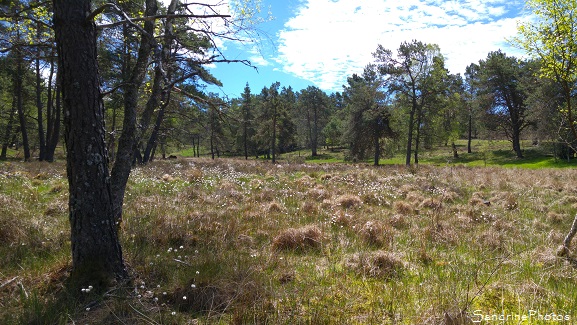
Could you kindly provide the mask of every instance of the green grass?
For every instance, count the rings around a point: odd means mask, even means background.
[[[107,295],[67,293],[66,278],[71,264],[64,164],[0,163],[0,317],[6,324],[53,323],[180,324],[184,323],[355,324],[443,324],[462,315],[476,321],[482,315],[525,314],[532,310],[571,316],[570,324],[577,318],[576,268],[555,254],[577,211],[576,174],[570,169],[549,168],[533,169],[424,164],[414,169],[392,164],[374,168],[365,164],[315,163],[340,157],[323,152],[321,157],[296,163],[227,159],[183,159],[156,162],[133,170],[128,184],[121,234],[123,249],[134,282],[114,287]],[[504,166],[510,157],[495,150],[491,161],[503,159],[499,166]],[[536,318],[526,324],[549,324]]]
[[[465,140],[460,140],[456,142],[459,157],[454,159],[451,147],[438,146],[432,149],[425,150],[421,149],[419,156],[419,164],[426,165],[445,166],[496,167],[538,169],[543,168],[564,168],[577,167],[577,159],[573,159],[569,161],[555,158],[550,144],[546,143],[533,147],[529,141],[523,142],[523,152],[524,158],[521,159],[517,158],[511,147],[511,142],[502,140],[498,141],[476,140],[472,141],[472,153],[467,153],[467,144]],[[306,155],[306,161],[316,163],[335,163],[344,162],[344,153],[321,150],[319,156],[314,158]],[[397,153],[393,157],[380,159],[380,165],[405,165],[405,155],[402,153]],[[374,161],[370,159],[364,162],[372,165]],[[411,157],[411,163],[414,163],[414,153]]]
[[[171,154],[176,155],[180,157],[194,157],[195,150],[194,152],[193,148],[187,148],[173,153]]]
[[[535,169],[544,168],[556,168],[577,167],[577,158],[571,161],[561,160],[554,157],[551,145],[547,143],[543,143],[538,146],[534,146],[528,141],[522,142],[523,158],[517,158],[511,147],[510,141],[498,141],[476,140],[472,141],[472,153],[467,153],[467,145],[465,140],[461,140],[456,143],[459,154],[459,158],[453,158],[451,148],[447,147],[441,147],[431,151],[424,153],[423,162],[439,165],[448,164],[470,166],[494,166]]]
[[[419,156],[419,164],[424,165],[447,166],[490,167],[521,168],[531,169],[550,168],[566,168],[577,167],[577,158],[569,161],[555,158],[551,144],[543,143],[538,146],[534,146],[528,141],[522,142],[524,158],[517,158],[511,147],[511,142],[503,140],[472,140],[472,153],[467,153],[467,140],[457,140],[456,145],[460,157],[454,159],[452,150],[450,146],[438,146],[431,149],[421,149]],[[345,159],[347,149],[331,149],[319,148],[317,156],[312,156],[310,150],[301,150],[280,155],[278,160],[282,162],[320,164],[351,163]],[[405,156],[403,152],[399,152],[390,157],[380,158],[379,165],[405,165]],[[185,150],[176,154],[181,157],[191,157],[189,153]],[[359,163],[373,164],[374,160],[368,159]],[[414,163],[414,154],[412,154],[410,163]]]

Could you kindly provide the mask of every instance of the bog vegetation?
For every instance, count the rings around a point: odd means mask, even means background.
[[[448,321],[477,320],[483,315],[540,313],[576,316],[577,293],[574,289],[576,270],[572,261],[555,255],[577,210],[576,176],[572,169],[531,169],[422,165],[417,168],[339,164],[277,164],[253,160],[195,158],[159,161],[135,169],[129,178],[120,235],[132,282],[117,285],[107,292],[96,293],[88,286],[81,289],[80,298],[65,286],[70,266],[70,229],[67,216],[67,187],[63,163],[0,163],[0,287],[0,318],[7,324],[57,323],[100,324],[266,323],[273,324],[317,323],[456,324]],[[535,317],[529,324],[540,323]]]
[[[163,324],[202,323],[428,323],[461,324],[499,315],[519,315],[531,318],[526,322],[573,321],[577,299],[574,287],[575,267],[569,235],[563,258],[555,254],[577,211],[576,175],[570,169],[548,168],[573,166],[577,132],[573,100],[576,82],[575,1],[528,0],[537,19],[519,27],[519,37],[513,41],[530,55],[521,59],[496,50],[468,66],[464,75],[449,73],[439,46],[416,40],[403,42],[394,51],[379,44],[363,71],[349,76],[341,91],[328,94],[316,87],[297,90],[277,82],[254,92],[248,83],[237,99],[205,92],[205,85],[221,85],[206,67],[221,62],[252,65],[248,61],[226,58],[218,43],[258,41],[257,24],[268,19],[255,0],[216,3],[144,0],[110,2],[85,0],[11,1],[0,2],[0,262],[0,319],[6,323],[140,323]],[[67,166],[59,157],[63,137]],[[530,167],[509,169],[494,165]],[[356,164],[323,164],[336,161]]]

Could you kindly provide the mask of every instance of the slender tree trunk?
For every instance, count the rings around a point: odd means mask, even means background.
[[[195,137],[193,134],[192,139],[192,143],[193,157],[196,157],[196,150]]]
[[[248,128],[246,120],[243,123],[243,134],[244,150],[245,160],[248,160]]]
[[[130,32],[128,24],[124,24],[122,28],[123,38],[123,54],[121,70],[122,74],[122,80],[126,81],[130,80],[131,70],[131,60],[132,54],[130,50],[129,42],[128,37],[129,39]],[[116,155],[117,125],[118,109],[116,105],[112,109],[112,119],[110,129],[108,144],[108,149],[110,161],[114,163],[116,162]]]
[[[50,144],[50,139],[52,138],[52,134],[54,130],[54,113],[53,90],[53,86],[52,86],[54,75],[55,70],[54,65],[54,58],[55,54],[53,50],[51,54],[50,65],[50,70],[48,78],[47,92],[46,111],[46,148],[45,161],[53,162],[54,154],[49,152]]]
[[[64,107],[65,137],[67,153],[67,174],[69,185],[69,218],[71,226],[72,268],[71,278],[73,287],[91,285],[98,289],[102,289],[110,285],[113,280],[126,279],[128,275],[124,263],[113,210],[113,201],[108,166],[108,157],[105,144],[104,107],[100,91],[97,57],[96,27],[93,21],[87,21],[86,17],[91,10],[91,0],[53,0],[54,15],[53,19],[61,76]]]
[[[313,139],[313,128],[311,123],[310,110],[308,107],[305,107],[306,113],[306,119],[308,131],[308,135],[309,145],[311,149],[311,154],[313,157],[317,155],[315,146],[314,148]]]
[[[420,129],[421,129],[418,124],[416,127],[415,143],[414,156],[414,161],[415,165],[418,165],[419,161],[418,156],[419,147],[420,143]]]
[[[109,154],[110,161],[114,162],[115,160],[116,135],[116,133],[117,107],[113,107],[112,110],[112,118],[108,140],[107,147]]]
[[[62,106],[61,95],[61,73],[57,72],[56,75],[56,80],[55,103],[53,109],[53,115],[51,124],[51,130],[50,137],[47,137],[47,161],[53,162],[56,148],[60,139],[61,119]]]
[[[414,162],[417,166],[419,162],[418,158],[420,146],[420,142],[422,135],[421,131],[425,132],[424,131],[422,127],[423,122],[423,118],[422,103],[418,107],[417,112],[417,116],[415,130],[416,128],[415,141],[414,158]]]
[[[273,109],[272,132],[271,146],[272,162],[274,165],[276,162],[276,138],[277,118],[277,110],[276,103],[272,101]]]
[[[19,48],[16,60],[17,60],[17,67],[16,74],[14,77],[14,94],[16,103],[16,107],[18,114],[23,147],[24,153],[24,160],[29,162],[30,158],[30,152],[28,136],[27,130],[26,119],[24,112],[23,101],[23,58]]]
[[[42,161],[46,160],[46,139],[44,131],[43,111],[42,94],[42,79],[40,69],[40,47],[36,51],[35,65],[36,79],[36,95],[37,117],[38,132],[39,150],[39,160]],[[39,41],[41,32],[40,25],[40,21],[37,24],[37,38]]]
[[[517,130],[513,135],[513,150],[517,156],[517,158],[523,158],[523,152],[521,149],[521,140]]]
[[[151,154],[153,149],[156,145],[159,137],[160,132],[160,128],[164,119],[165,110],[168,105],[170,96],[167,96],[167,100],[161,107],[158,114],[155,125],[153,129],[150,137],[148,140],[146,148],[144,153],[143,160],[145,164],[150,161]]]
[[[374,129],[373,133],[374,149],[374,166],[378,166],[379,165],[380,153],[380,143],[379,139],[380,129],[379,120],[375,119]]]
[[[573,96],[573,85],[570,85],[566,82],[562,82],[563,90],[565,101],[565,114],[567,118],[567,124],[568,124],[574,139],[577,139],[577,124],[574,119],[572,100]],[[570,141],[567,141],[570,146],[575,149],[573,145],[570,144]]]
[[[163,80],[170,80],[171,76],[171,70],[170,65],[166,65],[166,72],[163,72],[164,66],[171,56],[171,44],[173,40],[173,24],[172,19],[168,19],[165,24],[165,34],[162,49],[162,53],[159,54],[161,59],[156,65],[153,83],[152,92],[146,105],[140,123],[139,129],[136,135],[136,142],[139,143],[147,130],[154,111],[162,100],[163,92],[167,92],[166,97],[157,116],[156,122],[151,135],[148,141],[142,161],[145,164],[150,161],[151,153],[154,147],[156,147],[159,136],[160,128],[164,119],[165,111],[170,101],[170,89],[163,89]],[[174,0],[171,0],[166,14],[170,15],[175,13],[178,2]],[[162,147],[164,159],[164,150]]]
[[[8,121],[4,135],[3,140],[2,146],[2,150],[0,154],[0,160],[6,160],[7,158],[7,150],[10,145],[10,141],[12,129],[12,126],[14,122],[15,109],[14,104],[14,102],[10,110],[10,113]]]
[[[416,90],[414,86],[413,85],[412,107],[409,116],[408,138],[407,142],[406,155],[406,166],[410,166],[411,162],[412,145],[413,139],[413,138],[414,116],[417,109],[417,105]]]
[[[136,146],[136,110],[138,103],[140,86],[141,86],[146,75],[146,70],[152,50],[153,44],[147,35],[141,35],[141,41],[138,53],[138,57],[129,80],[125,88],[124,99],[124,114],[122,132],[118,140],[118,148],[111,174],[112,184],[111,184],[115,218],[119,223],[122,219],[122,209],[124,196],[129,175],[132,168]],[[156,0],[146,0],[145,16],[152,16],[156,14],[158,8]],[[144,21],[144,29],[149,35],[153,35],[155,25],[153,21]]]
[[[472,145],[471,147],[472,141],[472,114],[471,110],[469,110],[468,123],[468,142],[467,147],[468,153],[472,153]]]
[[[214,160],[215,158],[214,139],[214,132],[212,128],[211,129],[210,143],[211,159]]]
[[[163,75],[160,67],[158,65],[155,69],[155,72],[152,85],[152,90],[144,109],[139,124],[136,137],[136,141],[140,144],[149,128],[152,117],[155,109],[157,109],[160,103],[162,94],[162,85]],[[139,163],[144,164],[148,163],[150,159],[151,148],[148,148],[148,143],[145,150],[149,153],[147,155],[146,151],[139,162]],[[159,112],[157,119],[163,117]],[[156,129],[156,124],[158,124],[157,120],[153,129]],[[160,109],[164,111],[164,107]],[[150,138],[148,142],[150,142]]]
[[[155,154],[157,146],[155,145],[152,149],[152,150],[149,161],[151,162],[154,161],[155,157]]]
[[[457,147],[454,141],[452,143],[453,158],[458,159],[459,157]]]
[[[520,130],[517,129],[519,128],[515,128],[513,131],[512,141],[513,143],[513,148],[516,154],[517,158],[523,158],[523,156],[520,143]]]
[[[313,108],[313,123],[312,142],[312,146],[313,150],[312,155],[317,157],[318,153],[317,151],[318,147],[318,111],[316,105]]]

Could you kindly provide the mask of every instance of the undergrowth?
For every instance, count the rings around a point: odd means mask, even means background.
[[[133,170],[128,184],[121,233],[124,254],[132,279],[101,294],[86,288],[80,293],[67,292],[66,281],[70,266],[69,227],[67,213],[67,186],[63,164],[19,163],[0,163],[0,318],[7,324],[181,324],[185,323],[290,324],[300,323],[395,324],[465,324],[482,320],[484,324],[524,324],[512,316],[532,316],[525,324],[547,323],[545,316],[562,315],[571,318],[558,323],[572,323],[577,315],[576,268],[554,254],[577,211],[577,175],[571,170],[551,169],[529,170],[519,169],[423,166],[409,170],[403,167],[330,164],[272,164],[258,161],[185,159],[158,162]],[[509,320],[490,319],[509,316]]]

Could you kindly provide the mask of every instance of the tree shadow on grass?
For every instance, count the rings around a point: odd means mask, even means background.
[[[450,164],[456,164],[482,166],[495,166],[508,167],[531,168],[554,168],[577,167],[577,159],[570,161],[556,159],[551,153],[546,153],[539,149],[525,149],[523,152],[524,158],[518,158],[514,151],[500,149],[486,152],[460,153],[458,158],[454,158],[450,155],[426,158],[422,159],[437,165]]]

